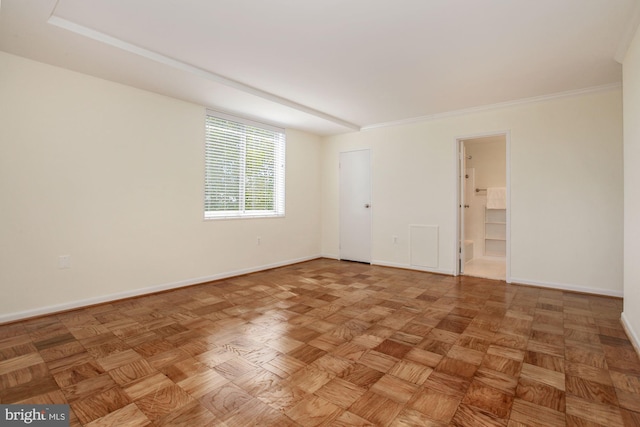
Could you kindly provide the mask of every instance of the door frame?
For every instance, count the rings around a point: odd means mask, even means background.
[[[461,180],[464,173],[461,169],[464,141],[467,140],[495,136],[505,136],[506,174],[506,255],[505,259],[506,265],[506,282],[511,284],[511,173],[511,139],[510,130],[473,134],[456,137],[454,145],[455,173],[455,201],[454,210],[456,221],[456,229],[454,246],[455,276],[461,275],[463,270],[464,258],[464,250],[460,247],[464,245],[462,241],[462,235],[464,216],[464,208],[461,207],[464,196],[462,193],[462,184]]]
[[[360,148],[362,149],[357,149],[341,151],[338,154],[338,161],[339,169],[341,168],[341,158],[343,153],[364,152],[368,152],[368,157],[369,163],[368,167],[369,179],[369,186],[368,190],[369,202],[368,214],[369,218],[369,246],[368,261],[356,261],[371,264],[373,264],[373,207],[374,207],[372,186],[373,188],[372,159],[372,148]],[[342,214],[343,205],[339,202],[338,211],[338,259],[342,261],[342,235],[343,231]],[[342,183],[341,182],[341,171],[339,170],[338,177],[338,200],[341,200]]]

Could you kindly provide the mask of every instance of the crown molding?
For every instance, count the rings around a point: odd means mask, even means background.
[[[381,128],[398,126],[447,118],[472,114],[519,106],[527,105],[554,100],[575,97],[590,94],[615,90],[622,87],[622,83],[615,83],[564,92],[549,95],[545,95],[517,100],[485,105],[429,115],[363,126],[361,129],[363,131]]]

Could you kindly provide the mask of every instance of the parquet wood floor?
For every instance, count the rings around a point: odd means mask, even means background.
[[[640,361],[619,322],[622,300],[514,285],[470,277],[453,277],[321,259],[249,275],[0,326],[0,403],[70,403],[72,426],[366,426],[640,426]]]

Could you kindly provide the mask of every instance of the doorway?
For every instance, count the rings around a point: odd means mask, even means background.
[[[367,149],[340,153],[339,174],[340,198],[340,255],[340,259],[367,263],[371,263],[371,184],[370,151]]]
[[[509,133],[496,134],[458,139],[458,198],[459,202],[458,229],[458,274],[463,275],[509,281],[508,267],[509,243],[509,169],[508,161]]]

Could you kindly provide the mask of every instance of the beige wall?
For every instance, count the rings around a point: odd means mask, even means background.
[[[624,304],[623,321],[635,342],[636,346],[640,346],[640,203],[640,170],[638,166],[640,159],[640,31],[639,29],[625,57],[623,71],[624,105],[624,206],[625,219],[624,224]]]
[[[613,90],[460,116],[336,136],[325,138],[322,154],[322,252],[327,256],[338,257],[338,152],[362,148],[372,148],[372,258],[375,263],[409,267],[408,225],[413,224],[439,225],[439,266],[432,270],[450,274],[455,272],[456,246],[456,139],[510,131],[511,203],[511,277],[514,282],[527,283],[622,296],[623,217],[622,162],[622,114],[621,91]],[[393,244],[392,235],[398,235],[398,244]]]
[[[319,168],[320,137],[300,132],[287,131],[286,219],[203,221],[204,107],[194,105],[13,56],[0,52],[0,275],[0,321],[204,280],[319,256],[320,252]],[[58,255],[71,255],[72,268],[58,269]]]
[[[456,139],[503,131],[510,131],[511,193],[511,278],[516,281],[617,295],[622,294],[622,112],[620,91],[610,91],[455,117],[322,138],[301,132],[287,131],[287,216],[283,219],[209,221],[202,220],[204,107],[194,105],[5,54],[0,52],[0,197],[3,203],[0,212],[0,321],[191,283],[319,256],[338,257],[338,155],[343,150],[372,148],[373,261],[380,264],[408,266],[408,224],[438,225],[440,234],[438,271],[451,274],[455,271]],[[637,74],[638,41],[625,64],[625,102],[638,103],[638,91],[628,92]],[[627,267],[624,291],[636,306],[640,301],[637,280],[640,274]],[[627,149],[632,153],[639,129],[627,123]],[[72,256],[72,269],[58,269],[58,255]],[[637,258],[640,245],[627,240],[627,257]],[[631,210],[635,213],[633,190],[626,186]],[[626,113],[637,117],[637,108]]]
[[[475,168],[475,183],[477,188],[502,187],[506,187],[506,144],[505,135],[474,139],[465,141],[466,154],[473,157],[466,162],[466,166]]]

